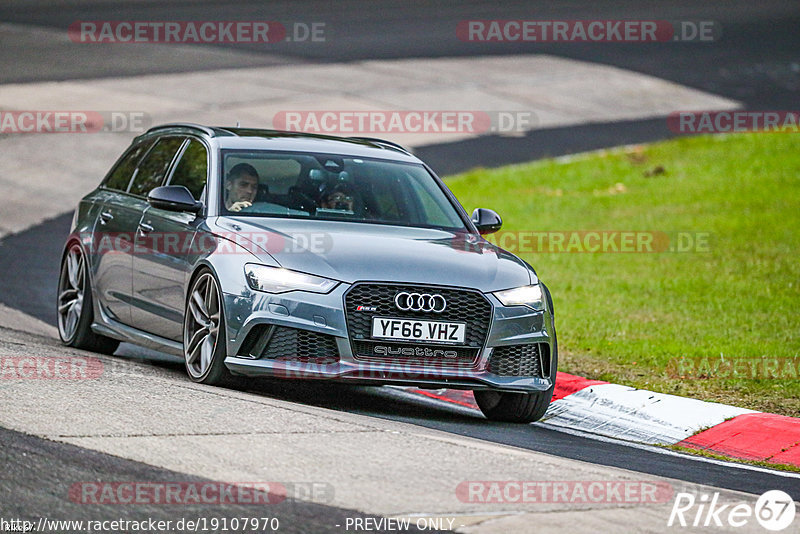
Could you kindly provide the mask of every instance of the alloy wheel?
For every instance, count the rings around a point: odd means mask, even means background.
[[[62,267],[58,290],[58,326],[60,335],[63,340],[68,341],[75,337],[84,303],[84,292],[85,264],[84,257],[78,245],[73,245],[69,250]]]
[[[194,283],[189,294],[186,318],[184,324],[184,352],[187,370],[194,378],[199,379],[207,373],[211,365],[218,341],[220,325],[220,296],[216,281],[211,273],[203,273]]]

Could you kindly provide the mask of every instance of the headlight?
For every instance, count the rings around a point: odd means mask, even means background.
[[[255,290],[271,293],[282,293],[295,290],[307,291],[317,293],[329,293],[339,282],[332,280],[285,269],[256,264],[247,263],[244,268],[246,278],[249,286]]]
[[[539,311],[544,309],[544,297],[541,284],[525,286],[497,292],[493,293],[505,306],[522,305],[528,306]]]

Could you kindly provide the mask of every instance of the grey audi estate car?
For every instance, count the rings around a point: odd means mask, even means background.
[[[63,254],[57,301],[59,337],[69,346],[113,354],[121,340],[183,356],[190,379],[207,384],[228,384],[238,375],[294,379],[323,379],[371,384],[473,390],[478,405],[490,420],[528,422],[541,419],[551,400],[556,377],[557,347],[552,298],[529,264],[480,237],[501,228],[501,218],[489,209],[476,209],[470,218],[450,191],[428,166],[397,144],[372,138],[344,138],[268,130],[169,124],[150,129],[132,143],[96,189],[79,201]]]

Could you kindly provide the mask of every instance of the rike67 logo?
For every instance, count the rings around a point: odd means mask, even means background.
[[[753,518],[764,528],[770,531],[782,531],[793,523],[796,513],[796,505],[791,496],[781,490],[770,490],[761,495],[753,506],[748,503],[735,503],[719,504],[720,493],[716,492],[712,495],[702,494],[698,497],[690,493],[681,492],[676,494],[672,510],[667,525],[685,527],[718,527],[726,530],[752,524]]]

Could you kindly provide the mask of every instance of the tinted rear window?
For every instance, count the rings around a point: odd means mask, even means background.
[[[179,162],[176,166],[175,170],[170,181],[170,185],[183,185],[190,191],[196,200],[200,200],[203,189],[206,183],[208,166],[207,157],[207,151],[204,145],[199,141],[192,139],[183,153]]]
[[[148,148],[152,145],[152,139],[132,147],[128,151],[117,164],[108,176],[103,185],[108,188],[122,191],[126,191],[134,171],[139,161]]]
[[[169,137],[160,139],[147,154],[139,165],[138,171],[130,187],[129,192],[135,195],[145,196],[154,188],[161,185],[177,151],[185,139],[181,137]]]

